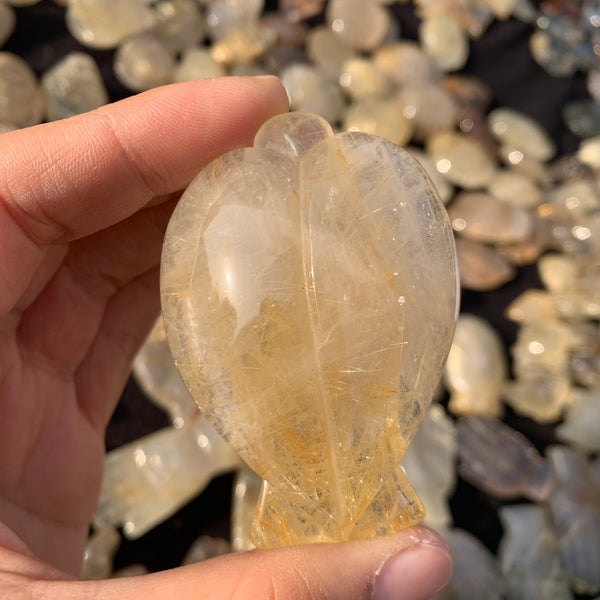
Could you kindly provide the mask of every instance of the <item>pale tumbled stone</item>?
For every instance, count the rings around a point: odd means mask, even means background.
[[[227,554],[231,551],[231,546],[229,542],[223,538],[213,537],[206,535],[201,535],[194,541],[184,556],[181,563],[182,566],[196,563]]]
[[[232,31],[246,27],[250,24],[257,23],[260,15],[264,7],[264,0],[211,0],[208,4],[206,12],[206,20],[210,37],[214,40],[223,38]]]
[[[263,479],[248,467],[246,466],[236,472],[234,480],[233,489],[231,521],[231,542],[233,551],[244,551],[252,549],[254,546],[250,539],[250,532],[252,523],[263,484]]]
[[[175,82],[191,81],[219,77],[225,76],[227,72],[225,68],[214,60],[208,49],[201,47],[187,49],[183,54],[180,61],[175,68],[173,78]]]
[[[556,152],[555,145],[544,129],[533,119],[525,114],[509,108],[496,108],[488,116],[488,122],[491,132],[499,141],[503,145],[509,145],[517,148],[526,155],[530,156],[535,159],[544,162],[553,157]]]
[[[417,43],[410,41],[402,41],[382,46],[375,51],[373,57],[376,66],[401,88],[408,84],[417,85],[427,83],[437,83],[441,78],[440,69],[433,59],[426,55]]]
[[[407,148],[418,161],[425,170],[435,187],[443,203],[447,205],[454,194],[454,189],[447,179],[443,177],[437,169],[435,165],[425,153],[414,147]]]
[[[577,155],[582,162],[594,168],[600,168],[600,136],[596,136],[585,140],[580,144]]]
[[[531,209],[539,205],[542,200],[542,195],[538,186],[529,178],[522,174],[505,170],[498,170],[487,186],[488,191],[491,195],[500,200],[514,205],[520,207]]]
[[[440,173],[453,183],[468,189],[484,188],[489,185],[496,172],[495,164],[476,142],[472,140],[465,134],[447,131],[435,134],[426,141],[427,153],[435,164]]]
[[[359,131],[384,137],[399,145],[405,145],[411,138],[413,131],[413,122],[403,115],[403,103],[397,99],[370,99],[354,103],[346,111],[343,121],[343,129],[347,131]]]
[[[80,52],[73,52],[66,56],[43,75],[41,81],[46,96],[46,115],[49,120],[58,120],[93,110],[108,103],[108,94],[100,72],[96,63],[92,57]]]
[[[469,45],[467,37],[464,31],[455,19],[445,14],[435,14],[424,19],[419,28],[419,36],[424,52],[434,59],[441,69],[445,71],[454,71],[463,67],[469,54]]]
[[[551,423],[557,421],[571,402],[571,392],[569,381],[564,375],[542,374],[507,382],[504,387],[502,393],[504,400],[518,413],[528,417],[540,423]]]
[[[532,505],[503,506],[500,510],[500,516],[505,532],[499,548],[499,558],[501,570],[504,576],[506,585],[506,599],[511,600],[572,600],[573,597],[569,590],[568,580],[561,564],[560,549],[549,516],[543,507]]]
[[[591,214],[597,212],[600,208],[600,189],[596,180],[591,177],[586,177],[567,181],[553,188],[546,193],[545,198],[546,202],[550,203],[558,209],[562,209],[568,214],[578,221],[585,219]]]
[[[401,464],[416,493],[422,500],[426,510],[425,524],[436,529],[450,526],[452,519],[448,503],[448,499],[456,484],[456,473],[454,468],[456,457],[456,433],[454,424],[439,404],[435,404],[430,407],[424,420],[401,460]]]
[[[181,378],[180,374],[175,366],[168,344],[162,316],[159,316],[147,338],[134,359],[132,371],[137,382],[149,399],[165,411],[176,428],[180,428],[198,415],[198,409]]]
[[[104,526],[93,532],[88,541],[84,550],[81,572],[81,579],[88,580],[95,580],[106,579],[111,576],[113,569],[113,558],[121,542],[121,537],[118,531],[112,526]]]
[[[186,190],[169,223],[163,249],[161,291],[166,328],[180,370],[200,407],[254,470],[265,479],[251,538],[258,547],[367,537],[403,527],[422,519],[422,506],[406,483],[399,461],[434,392],[450,344],[456,310],[456,276],[451,231],[443,206],[415,160],[405,151],[383,139],[360,133],[342,133],[322,139],[295,161],[265,148],[265,137],[258,133],[258,147],[233,150],[207,166]],[[298,129],[297,115],[283,114],[265,126],[282,138]]]
[[[550,184],[552,179],[546,165],[540,161],[528,155],[526,155],[519,149],[513,145],[503,145],[497,150],[501,160],[508,168],[511,172],[520,174],[533,182],[537,184]]]
[[[325,16],[326,22],[333,31],[350,46],[359,50],[367,51],[375,48],[382,42],[390,26],[390,18],[388,12],[376,2],[365,2],[361,0],[331,0],[327,5]]]
[[[525,436],[496,419],[480,417],[467,417],[459,420],[457,426],[458,452],[460,461],[458,471],[463,478],[482,490],[499,498],[510,499],[525,497],[535,501],[547,498],[553,489],[554,483],[553,471],[547,461],[542,458]]]
[[[564,254],[548,254],[540,259],[538,263],[538,271],[543,284],[550,292],[563,292],[572,290],[575,286],[579,270],[578,260],[572,256]]]
[[[497,600],[504,598],[504,582],[497,566],[494,555],[473,535],[462,529],[453,528],[438,530],[448,544],[453,555],[453,571],[451,580],[446,587],[433,597],[433,600],[472,600],[476,599]]]
[[[157,24],[153,31],[160,41],[172,52],[180,52],[201,42],[205,32],[205,20],[195,0],[161,0],[156,6]]]
[[[344,105],[342,94],[337,83],[330,80],[314,67],[302,64],[292,64],[281,73],[280,78],[288,94],[291,110],[302,112],[314,113],[322,117],[331,123],[335,123],[341,118]]]
[[[600,452],[600,394],[598,389],[589,391],[575,388],[572,393],[572,404],[566,411],[564,422],[557,428],[556,433],[558,439],[578,447],[587,452]]]
[[[297,22],[320,14],[323,10],[325,0],[280,0],[278,3],[280,12],[282,12],[284,16],[292,22]]]
[[[468,289],[487,291],[496,289],[514,277],[515,271],[512,265],[501,255],[492,248],[476,241],[458,237],[456,241],[457,260],[461,285]]]
[[[14,11],[9,4],[6,3],[2,0],[0,3],[0,49],[12,34],[15,28],[16,20]]]
[[[146,436],[109,452],[106,457],[104,472],[98,504],[93,520],[97,526],[109,525],[122,526],[124,535],[132,540],[139,537],[173,513],[201,491],[214,477],[237,467],[240,461],[228,445],[202,417],[197,418],[179,429],[169,427]]]
[[[121,578],[136,577],[149,574],[149,570],[144,564],[136,563],[122,568],[117,570],[112,573],[111,578]]]
[[[354,100],[362,100],[373,97],[380,98],[388,94],[391,88],[391,83],[387,76],[375,66],[372,60],[368,60],[363,58],[353,58],[344,62],[342,66],[339,78],[340,84],[346,93]]]
[[[21,58],[9,52],[0,52],[0,123],[19,128],[37,124],[42,121],[45,109],[45,101],[43,92],[34,72],[28,64]]]
[[[241,65],[250,63],[265,53],[275,42],[275,35],[273,31],[267,27],[257,24],[251,24],[241,28],[231,29],[221,38],[214,43],[210,49],[211,55],[217,62],[225,66]]]
[[[490,243],[511,243],[524,241],[533,233],[533,219],[529,212],[519,207],[497,199],[491,195],[479,192],[464,192],[457,195],[448,210],[449,216],[454,230],[464,236],[474,240]]]
[[[474,315],[463,314],[458,319],[454,337],[444,373],[444,381],[451,395],[448,408],[452,413],[462,415],[474,415],[497,416],[501,414],[500,394],[502,385],[507,376],[507,365],[500,336],[487,322]]]
[[[67,26],[74,38],[87,47],[98,49],[108,49],[117,47],[125,38],[150,29],[156,25],[156,16],[153,10],[142,0],[68,0],[67,9],[65,18]]]
[[[450,95],[439,86],[435,84],[424,83],[417,85],[406,85],[399,93],[397,97],[403,104],[403,115],[414,123],[415,135],[418,139],[425,139],[436,133],[452,129],[455,125],[457,113],[456,105]]]
[[[306,40],[306,54],[312,63],[318,67],[325,74],[330,78],[337,81],[342,73],[342,67],[345,62],[358,57],[356,51],[330,29],[324,26],[318,26],[308,32]]]
[[[513,12],[517,3],[517,0],[483,0],[484,4],[486,4],[492,11],[496,17],[501,20],[506,20]]]
[[[515,322],[525,324],[539,322],[555,321],[558,315],[555,305],[555,301],[547,291],[534,289],[529,289],[524,292],[509,304],[505,312],[506,317]]]

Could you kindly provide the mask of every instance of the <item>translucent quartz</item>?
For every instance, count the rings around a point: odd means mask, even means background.
[[[423,519],[423,507],[408,485],[398,463],[433,395],[451,342],[457,307],[456,273],[451,232],[444,208],[418,164],[407,152],[385,140],[365,134],[332,134],[328,124],[314,115],[288,113],[269,120],[257,134],[254,148],[233,150],[206,167],[186,190],[170,221],[163,250],[161,288],[165,324],[178,367],[205,415],[257,473],[265,479],[251,540],[259,547],[368,537],[408,526]]]
[[[537,501],[548,497],[554,485],[553,473],[548,462],[541,457],[533,445],[520,433],[496,419],[481,417],[466,417],[460,419],[457,424],[458,454],[460,460],[458,471],[463,478],[479,488],[499,498],[510,499],[525,497]]]
[[[472,600],[476,599],[497,600],[504,598],[504,582],[497,566],[495,558],[489,550],[475,537],[465,530],[455,528],[451,529],[443,529],[439,531],[450,547],[453,557],[453,569],[452,578],[447,586],[432,598],[434,600]]]
[[[303,64],[293,64],[280,73],[280,78],[288,94],[291,109],[297,111],[315,113],[331,123],[335,123],[341,118],[344,107],[344,102],[341,91],[336,81],[332,81],[314,67]]]
[[[554,144],[547,133],[536,121],[524,114],[510,108],[496,108],[488,114],[488,122],[491,132],[502,145],[510,145],[519,149],[522,153],[540,161],[544,162],[553,157],[556,151]]]
[[[0,0],[0,47],[2,47],[12,34],[15,28],[16,20],[14,11],[10,5],[5,3],[3,0]]]
[[[595,136],[582,141],[577,152],[578,158],[585,164],[595,168],[600,167],[600,136]]]
[[[81,579],[88,580],[96,580],[109,578],[113,570],[113,559],[116,552],[121,543],[121,537],[118,531],[114,527],[108,526],[104,526],[93,532],[88,541],[84,550],[81,572]]]
[[[92,57],[80,52],[73,52],[66,56],[43,75],[41,81],[46,96],[46,115],[48,120],[56,120],[65,118],[90,111],[108,103],[109,99],[101,74],[96,63]]]
[[[534,217],[532,234],[530,238],[522,242],[510,243],[499,243],[495,244],[495,248],[498,252],[509,260],[513,265],[518,266],[528,265],[536,263],[540,256],[552,246],[552,237],[550,229],[551,225],[549,222],[542,222]]]
[[[567,214],[576,220],[584,219],[596,211],[600,208],[600,195],[597,182],[591,177],[582,177],[581,179],[569,180],[559,185],[548,191],[545,195],[545,201]]]
[[[237,471],[234,479],[231,518],[231,537],[232,549],[235,551],[245,551],[255,547],[250,540],[250,532],[252,523],[261,491],[263,482],[261,477],[248,467],[245,466]]]
[[[378,48],[373,55],[374,64],[400,87],[411,84],[438,82],[441,78],[440,70],[436,63],[430,57],[426,55],[417,43],[410,41],[401,41]]]
[[[45,109],[44,94],[31,67],[21,58],[9,52],[0,52],[0,124],[5,124],[19,128],[37,124],[42,121]]]
[[[119,45],[125,38],[150,29],[157,24],[156,14],[147,3],[141,0],[68,0],[65,19],[68,28],[73,37],[85,46],[97,49],[111,49]]]
[[[416,137],[421,140],[427,138],[435,133],[451,129],[455,126],[457,113],[456,106],[451,96],[436,84],[423,83],[415,85],[408,84],[398,93],[398,98],[404,105],[403,113],[405,117],[410,118],[414,123]]]
[[[157,24],[153,31],[160,41],[173,53],[180,52],[201,42],[206,29],[204,17],[197,4],[194,0],[161,0],[156,6]]]
[[[515,271],[511,264],[502,256],[490,247],[475,241],[457,237],[456,242],[457,259],[461,286],[472,290],[487,291],[496,289],[514,277]]]
[[[211,0],[208,4],[206,12],[206,20],[208,27],[208,33],[213,40],[222,38],[233,30],[243,28],[257,21],[264,8],[264,0]]]
[[[239,460],[231,449],[203,418],[198,418],[180,429],[169,428],[163,429],[111,451],[106,456],[104,474],[97,508],[93,520],[96,526],[110,525],[123,526],[123,534],[130,539],[138,538],[177,510],[202,490],[217,475],[232,470],[239,465]]]
[[[313,29],[307,34],[306,43],[306,55],[315,66],[319,67],[320,70],[331,79],[338,81],[342,72],[342,66],[346,61],[357,57],[357,53],[352,47],[345,43],[343,39],[330,29],[324,26],[318,26]]]
[[[528,209],[534,208],[539,205],[542,200],[542,195],[539,188],[530,177],[519,173],[506,170],[498,170],[489,183],[487,188],[489,193],[499,200],[510,203],[516,206]]]
[[[513,12],[517,3],[517,0],[483,0],[486,5],[491,9],[494,14],[498,19],[503,20],[507,19]]]
[[[111,578],[117,578],[134,577],[138,576],[147,575],[149,572],[148,568],[143,564],[135,563],[122,568],[112,573]]]
[[[222,538],[207,536],[209,535],[201,535],[194,541],[184,556],[181,563],[182,566],[196,563],[223,555],[231,552],[231,547],[228,541]]]
[[[506,144],[501,146],[498,150],[498,154],[502,162],[508,167],[510,172],[519,174],[524,176],[535,183],[542,184],[550,183],[551,179],[548,170],[544,164],[530,156],[526,155],[519,149],[513,145]]]
[[[547,72],[556,77],[571,77],[577,69],[576,47],[582,42],[582,33],[578,25],[565,18],[544,15],[538,18],[536,22],[539,28],[529,38],[530,51],[532,56]]]
[[[486,111],[492,99],[493,94],[489,87],[480,80],[474,77],[462,74],[447,75],[442,82],[443,89],[451,95],[459,106],[464,109],[471,109],[480,112]]]
[[[473,315],[464,314],[459,317],[453,341],[444,372],[444,381],[451,395],[448,408],[453,414],[499,416],[502,412],[500,397],[502,385],[507,376],[507,365],[503,350],[503,345],[499,335],[486,321]]]
[[[362,100],[368,98],[380,98],[387,95],[390,91],[391,87],[391,82],[387,76],[375,66],[372,60],[361,58],[353,58],[343,62],[341,69],[339,79],[340,84],[346,93],[354,100]]]
[[[467,189],[485,188],[491,182],[496,170],[495,163],[477,143],[465,134],[456,132],[445,131],[435,134],[428,139],[426,145],[427,153],[436,165],[439,171],[451,182]]]
[[[227,72],[225,68],[213,59],[208,49],[201,47],[196,47],[185,50],[179,63],[175,68],[173,79],[176,82],[191,81],[225,76]]]
[[[413,131],[413,122],[405,117],[403,113],[403,104],[399,99],[372,99],[354,103],[346,111],[343,121],[343,129],[347,131],[359,131],[383,137],[399,145],[405,145],[411,138]]]
[[[572,101],[566,104],[562,112],[563,119],[571,131],[576,135],[580,137],[591,137],[596,135],[600,135],[600,105],[594,100],[585,99],[583,100]]]
[[[544,508],[534,505],[515,505],[502,507],[499,512],[505,531],[499,550],[499,558],[501,570],[505,578],[507,600],[570,600],[574,597],[570,593],[567,577],[561,565],[560,551],[557,540],[548,516]]]
[[[175,65],[171,52],[154,34],[147,33],[127,39],[117,50],[114,60],[114,70],[117,77],[124,86],[135,92],[143,91],[172,82]]]
[[[350,46],[358,50],[366,51],[374,49],[383,41],[390,26],[390,18],[388,12],[377,2],[366,2],[362,0],[330,0],[327,5],[325,14],[326,24]]]
[[[439,13],[426,17],[421,23],[419,29],[419,38],[425,53],[434,59],[443,71],[453,71],[462,68],[466,62],[469,52],[469,45],[466,34],[456,19],[446,14]]]
[[[225,66],[248,64],[264,54],[267,49],[275,43],[275,33],[269,28],[256,24],[252,24],[238,29],[233,29],[227,32],[223,37],[213,44],[210,51],[213,58],[219,63]]]
[[[263,14],[260,19],[260,24],[272,30],[276,36],[276,45],[282,47],[301,49],[307,42],[308,27],[304,24],[290,21],[280,12],[268,12]]]
[[[413,147],[407,148],[418,161],[432,181],[443,203],[447,205],[454,194],[454,187],[440,174],[435,165],[425,153],[418,149]]]
[[[521,208],[487,194],[479,192],[465,192],[457,195],[448,210],[453,229],[465,237],[479,241],[491,243],[497,242],[506,243],[525,241],[532,234],[533,226],[533,219],[529,212]]]
[[[600,391],[596,389],[591,391],[574,388],[572,394],[572,405],[567,409],[564,421],[556,430],[557,438],[588,452],[600,452]]]
[[[174,426],[179,429],[198,415],[198,409],[181,378],[179,372],[175,366],[167,340],[162,316],[159,316],[146,340],[138,352],[133,362],[133,374],[137,382],[148,397],[168,414]]]
[[[281,11],[285,17],[292,22],[297,22],[319,14],[323,11],[324,4],[325,0],[279,0],[278,4],[280,13]]]
[[[582,452],[575,449],[562,446],[555,446],[548,449],[547,455],[552,464],[558,483],[549,500],[549,506],[557,534],[562,556],[562,563],[576,593],[596,593],[600,591],[600,486],[593,476],[588,460]]]
[[[575,286],[579,268],[578,260],[572,256],[561,254],[550,254],[541,258],[538,264],[538,271],[541,279],[544,285],[549,291],[556,292],[562,292],[572,290]]]
[[[422,501],[426,510],[425,523],[435,529],[450,526],[452,519],[448,503],[448,498],[452,492],[456,483],[455,463],[457,450],[455,425],[446,414],[442,406],[434,404],[429,409],[413,440],[403,456],[401,464],[415,491]]]
[[[550,423],[558,420],[567,406],[571,403],[571,391],[568,379],[562,375],[542,374],[507,382],[505,385],[502,394],[506,402],[518,413],[531,418],[540,423]]]
[[[512,321],[523,324],[552,321],[556,320],[557,314],[554,301],[552,297],[547,291],[534,289],[529,289],[524,292],[509,304],[505,312],[505,316]]]

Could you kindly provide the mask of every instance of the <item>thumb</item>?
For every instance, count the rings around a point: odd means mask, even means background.
[[[97,586],[85,591],[96,600],[114,600],[126,598],[136,600],[162,600],[166,598],[230,600],[426,600],[444,586],[451,576],[452,564],[448,547],[439,535],[424,527],[419,526],[393,535],[338,544],[318,544],[232,554],[189,566],[147,576],[96,582],[62,583],[66,586]]]

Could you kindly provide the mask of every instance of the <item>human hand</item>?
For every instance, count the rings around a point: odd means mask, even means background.
[[[447,551],[435,548],[442,542],[425,528],[377,539],[336,546],[304,547],[226,557],[200,565],[126,581],[72,582],[66,573],[77,574],[100,483],[104,452],[104,430],[129,372],[131,359],[159,311],[158,266],[164,229],[181,190],[206,163],[230,149],[251,144],[255,132],[266,119],[287,108],[284,89],[273,79],[228,78],[163,87],[76,118],[0,135],[0,410],[0,535],[0,596],[15,598],[71,597],[122,598],[208,597],[215,598],[368,598],[375,574],[386,558],[411,545],[413,551],[399,555],[404,595],[386,597],[421,598],[434,591],[450,572]],[[377,585],[382,594],[398,571],[386,566]],[[424,535],[427,545],[416,543]]]

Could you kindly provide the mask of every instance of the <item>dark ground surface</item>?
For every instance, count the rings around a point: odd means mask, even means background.
[[[493,22],[481,40],[471,42],[471,53],[464,71],[477,76],[489,85],[494,95],[493,106],[511,107],[534,117],[554,138],[561,154],[574,151],[579,143],[563,124],[560,113],[567,100],[587,97],[584,75],[578,73],[574,78],[560,79],[551,77],[534,62],[529,53],[528,42],[532,30],[530,25],[511,19],[505,22]],[[201,496],[190,503],[170,519],[138,540],[124,543],[117,554],[115,568],[141,561],[152,571],[177,566],[193,540],[204,533],[228,538],[232,476],[222,476],[213,481]],[[17,29],[3,49],[21,55],[39,75],[71,51],[81,50],[92,55],[99,64],[112,102],[130,94],[116,80],[112,71],[113,51],[94,51],[80,46],[69,34],[64,24],[64,9],[49,1],[44,1],[37,5],[17,9]],[[478,537],[492,550],[496,550],[502,531],[497,515],[500,502],[460,480],[450,502],[456,526],[464,528]],[[147,401],[131,379],[127,385],[107,431],[106,440],[108,450],[168,424],[162,412]],[[484,317],[501,333],[508,347],[515,339],[516,326],[503,318],[503,312],[508,303],[527,287],[541,287],[535,266],[520,269],[515,279],[496,291],[483,293],[463,291],[461,310]],[[521,431],[542,450],[555,440],[552,426],[541,426],[508,410],[505,421],[510,425]],[[392,8],[400,23],[403,38],[416,39],[417,21],[409,5],[399,4]],[[266,2],[269,7],[277,6],[275,2]]]

